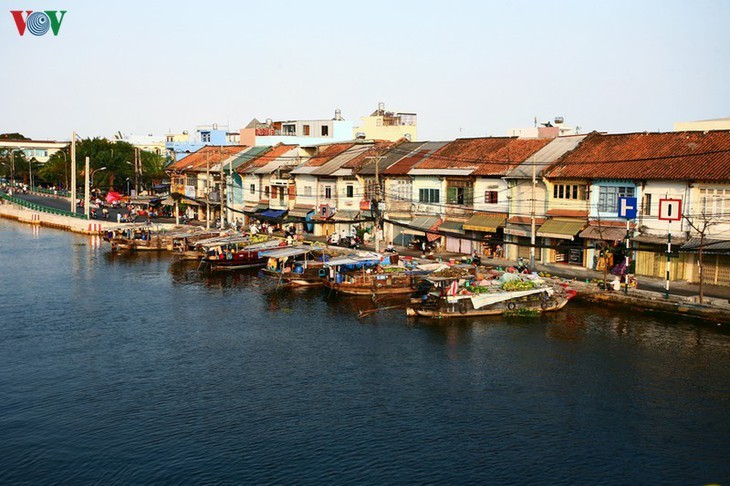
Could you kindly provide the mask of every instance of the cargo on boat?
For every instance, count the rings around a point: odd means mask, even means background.
[[[461,273],[448,268],[448,273],[435,272],[427,277],[429,285],[418,294],[413,296],[411,305],[407,307],[407,315],[439,318],[499,315],[503,314],[528,315],[562,309],[576,293],[565,285],[541,278],[535,274],[527,275],[471,267],[462,269]]]
[[[410,294],[415,290],[418,284],[432,269],[421,268],[411,261],[406,265],[398,265],[398,255],[382,254],[370,252],[358,252],[351,255],[335,258],[324,262],[326,273],[324,281],[324,285],[341,294],[352,295]]]
[[[194,235],[202,230],[184,226],[137,224],[125,224],[120,226],[105,230],[102,236],[103,240],[110,243],[113,251],[171,251],[173,246],[173,239],[178,235]]]

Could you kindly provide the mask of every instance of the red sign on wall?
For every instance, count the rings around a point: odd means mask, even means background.
[[[659,199],[659,212],[658,219],[666,221],[680,221],[682,217],[681,209],[682,209],[682,199]]]

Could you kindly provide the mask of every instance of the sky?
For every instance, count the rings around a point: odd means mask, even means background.
[[[74,130],[82,137],[177,133],[213,122],[237,131],[253,118],[283,120],[332,118],[336,109],[356,125],[383,102],[388,110],[417,113],[419,140],[450,140],[461,137],[506,136],[510,128],[534,126],[533,120],[548,121],[562,115],[567,126],[579,126],[582,134],[594,130],[610,132],[671,131],[674,122],[730,117],[730,0],[494,1],[317,1],[176,1],[0,0],[0,133],[19,132],[31,138],[68,140]],[[11,10],[67,10],[57,35],[19,35]]]

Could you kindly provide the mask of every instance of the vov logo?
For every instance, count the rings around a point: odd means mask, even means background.
[[[20,36],[24,35],[26,30],[36,36],[41,36],[46,34],[50,29],[56,37],[61,27],[62,22],[67,11],[61,11],[49,10],[45,11],[19,10],[11,11]],[[25,18],[23,15],[25,12]]]

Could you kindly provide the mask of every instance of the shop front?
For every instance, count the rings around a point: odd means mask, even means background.
[[[438,216],[418,216],[413,219],[402,232],[403,238],[403,246],[417,246],[418,242],[422,241],[426,241],[427,245],[434,246],[441,237],[439,234],[433,231],[437,231],[442,221]]]
[[[444,234],[445,242],[445,251],[466,254],[471,254],[473,250],[473,240],[462,238],[465,234],[463,227],[464,221],[444,221],[439,227],[439,231]]]
[[[472,215],[463,225],[467,236],[474,240],[472,246],[473,250],[485,255],[492,255],[497,249],[497,245],[503,248],[504,234],[504,225],[508,215],[500,213],[480,213]]]
[[[537,231],[537,236],[543,238],[547,239],[546,244],[551,247],[547,250],[547,261],[551,263],[564,263],[579,266],[584,266],[584,243],[582,238],[577,235],[587,226],[587,221],[582,219],[568,218],[552,218],[543,223]]]

